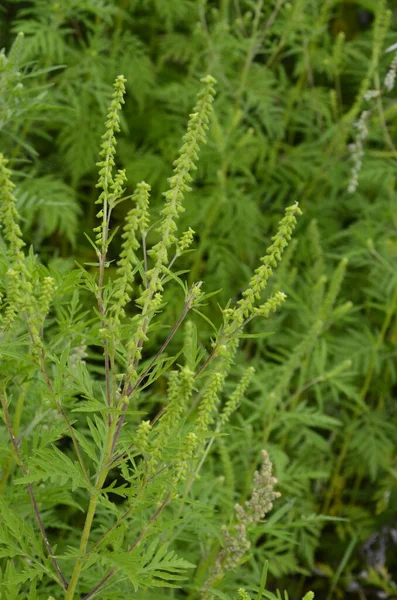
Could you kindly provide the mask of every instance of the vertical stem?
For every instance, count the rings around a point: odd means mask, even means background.
[[[85,553],[88,543],[92,525],[96,510],[98,496],[91,496],[84,527],[79,549],[82,554]],[[72,600],[77,586],[83,564],[84,558],[83,556],[76,561],[71,580],[65,596],[65,600]]]
[[[390,324],[394,314],[397,308],[397,285],[396,285],[392,299],[389,305],[376,343],[375,350],[376,354],[377,354],[382,344],[388,328]],[[374,355],[373,354],[371,361],[364,384],[361,390],[360,395],[364,399],[368,392],[372,379],[375,361]]]
[[[95,493],[91,496],[85,522],[79,548],[81,556],[76,562],[73,571],[69,586],[64,600],[73,600],[80,576],[83,564],[85,559],[84,555],[86,552],[98,501],[99,495],[111,467],[111,463],[107,468],[99,471],[95,488]],[[107,441],[102,461],[103,466],[111,462],[110,461],[117,420],[112,418],[112,422],[109,428],[108,433]]]
[[[99,260],[99,270],[98,293],[97,301],[98,305],[98,310],[102,317],[101,326],[103,330],[105,327],[105,319],[104,321],[105,312],[103,302],[103,295],[102,295],[104,280],[104,272],[106,257],[106,249],[101,254]],[[110,362],[108,341],[105,337],[103,341],[104,345],[105,376],[106,384],[106,398],[107,406],[111,407],[111,391]],[[109,413],[108,420],[109,426],[111,421],[111,416]]]
[[[226,22],[226,24],[229,20],[229,0],[221,0],[220,10],[220,14],[221,20]]]
[[[147,273],[148,269],[147,247],[146,242],[146,233],[142,232],[142,246],[144,262],[144,268],[145,274]],[[147,288],[147,283],[145,280],[145,285]]]
[[[333,498],[337,483],[338,478],[345,458],[347,453],[348,449],[352,436],[351,429],[345,436],[341,450],[337,460],[330,484],[327,492],[323,507],[321,511],[323,514],[327,514],[329,510]]]
[[[18,398],[18,399],[14,415],[13,424],[13,433],[16,439],[18,434],[22,411],[23,406],[25,398],[25,392],[23,388]],[[10,452],[0,480],[0,494],[2,494],[5,488],[13,463],[13,457],[11,452]]]
[[[62,587],[66,590],[68,585],[66,580],[54,555],[52,547],[48,539],[44,525],[39,511],[38,506],[32,485],[28,482],[27,487],[33,508],[45,546],[56,571],[60,579]],[[25,477],[29,474],[21,455],[10,419],[7,402],[5,398],[1,397],[1,403],[3,410],[5,423],[13,446],[18,463]]]

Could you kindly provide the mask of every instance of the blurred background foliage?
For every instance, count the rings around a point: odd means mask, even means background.
[[[397,7],[393,0],[116,0],[7,0],[0,5],[0,40],[6,51],[0,57],[0,149],[11,161],[25,236],[53,270],[66,271],[74,261],[93,261],[92,249],[81,233],[94,227],[98,152],[105,113],[115,75],[125,74],[128,92],[118,147],[119,168],[126,168],[130,194],[141,179],[152,185],[155,210],[159,211],[170,171],[201,76],[209,72],[217,79],[217,98],[207,146],[202,151],[193,191],[188,195],[180,229],[194,228],[196,251],[183,257],[192,281],[204,279],[207,291],[220,290],[203,312],[216,323],[219,318],[217,306],[242,289],[266,246],[284,208],[297,200],[305,214],[273,286],[289,295],[284,308],[266,327],[254,323],[240,353],[235,379],[248,361],[257,368],[253,384],[230,428],[229,437],[218,440],[203,472],[197,494],[198,505],[177,533],[186,557],[202,566],[209,559],[214,528],[231,519],[234,503],[248,497],[254,464],[262,446],[270,450],[282,495],[268,521],[257,528],[250,559],[238,572],[229,574],[223,586],[226,592],[259,580],[264,558],[269,559],[271,574],[294,600],[311,588],[318,598],[396,598],[397,550],[397,368],[397,315],[396,90],[369,101],[364,99],[368,89],[379,89],[395,55],[384,51],[397,41]],[[371,110],[358,190],[347,193],[352,164],[348,146],[355,138],[355,124],[362,110]],[[170,295],[164,327],[178,315],[178,301]],[[207,336],[211,325],[197,315],[198,331]],[[123,202],[116,217],[121,223],[128,206]],[[200,565],[192,586],[200,583]]]

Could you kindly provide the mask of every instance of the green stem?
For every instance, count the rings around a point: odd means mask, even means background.
[[[334,496],[334,492],[336,491],[338,477],[339,477],[343,463],[345,459],[352,436],[352,432],[351,430],[347,432],[344,438],[342,447],[337,460],[330,484],[329,485],[323,507],[321,511],[322,514],[328,514],[329,509]]]
[[[23,389],[18,398],[15,410],[13,422],[13,428],[14,434],[17,439],[18,436],[19,428],[20,424],[23,406],[25,398],[25,392]],[[2,477],[0,481],[0,496],[4,490],[14,461],[13,458],[13,453],[11,449],[5,466],[3,470]]]
[[[226,24],[229,20],[229,8],[230,0],[221,0],[220,12],[221,20],[226,22]]]
[[[375,363],[375,356],[377,356],[380,348],[383,343],[386,333],[389,327],[394,314],[397,310],[397,285],[396,285],[392,299],[390,303],[383,322],[382,327],[377,340],[375,348],[375,352],[373,353],[370,365],[368,369],[366,378],[363,386],[360,393],[361,397],[365,398],[368,392],[372,379]]]
[[[79,549],[81,554],[84,555],[86,551],[93,521],[95,515],[98,497],[93,495],[90,500],[90,501]],[[76,561],[69,586],[66,592],[65,600],[72,600],[77,586],[83,564],[84,560],[84,556],[82,556]]]
[[[95,493],[91,496],[85,522],[80,544],[79,548],[80,554],[80,558],[76,561],[68,588],[65,596],[65,600],[73,600],[86,556],[85,556],[90,535],[98,501],[99,495],[111,467],[99,470],[95,489]],[[114,436],[116,431],[117,419],[113,419],[109,428],[107,441],[102,461],[102,465],[110,464]]]

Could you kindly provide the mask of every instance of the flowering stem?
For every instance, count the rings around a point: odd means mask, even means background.
[[[173,327],[170,333],[153,359],[145,370],[138,378],[134,385],[129,384],[126,394],[127,397],[131,397],[138,388],[167,347],[182,324],[192,306],[192,297],[190,296],[185,304],[184,308],[180,317]],[[123,414],[119,421],[114,439],[112,449],[114,450],[121,432],[122,427],[125,419],[125,414]],[[125,412],[128,407],[127,403],[123,402],[122,411]]]
[[[144,268],[145,274],[148,270],[148,263],[147,252],[146,237],[146,233],[143,233],[142,236],[142,246],[144,262]]]
[[[103,330],[105,327],[105,323],[104,319],[105,313],[103,302],[103,295],[102,295],[104,279],[104,271],[106,259],[106,249],[100,254],[99,263],[99,270],[98,293],[97,299],[99,312],[102,316],[101,327]],[[105,369],[106,391],[106,396],[107,406],[111,407],[111,395],[110,372],[110,362],[108,341],[105,337],[104,341],[104,355]],[[108,418],[109,425],[111,420],[111,416],[109,413]],[[104,235],[107,239],[107,230]]]

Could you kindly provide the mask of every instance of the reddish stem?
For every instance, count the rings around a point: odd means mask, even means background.
[[[54,555],[52,547],[50,543],[39,511],[37,501],[32,486],[29,482],[27,485],[29,494],[33,508],[40,530],[43,540],[55,569],[60,577],[62,583],[62,587],[67,591],[68,584]],[[28,476],[29,472],[25,466],[14,433],[10,418],[6,400],[2,396],[1,401],[3,409],[5,422],[17,459],[19,465],[25,477]]]

